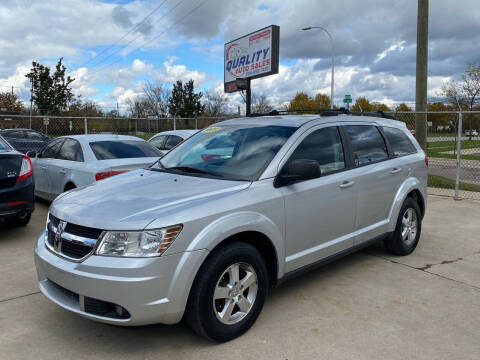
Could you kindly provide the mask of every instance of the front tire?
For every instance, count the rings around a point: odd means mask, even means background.
[[[191,328],[199,335],[211,340],[223,342],[236,338],[248,330],[256,320],[262,310],[268,289],[268,273],[263,257],[255,247],[243,242],[234,242],[213,251],[202,266],[198,273],[190,293],[186,315],[186,319]]]
[[[420,237],[422,216],[418,203],[414,199],[409,197],[404,202],[400,211],[395,230],[391,237],[384,241],[386,247],[388,251],[396,255],[404,256],[413,252],[417,245]]]

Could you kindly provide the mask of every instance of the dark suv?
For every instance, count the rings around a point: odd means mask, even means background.
[[[14,149],[0,136],[0,220],[3,218],[7,224],[13,226],[23,226],[27,225],[34,209],[34,192],[33,169],[30,159],[25,155],[18,152]]]
[[[0,136],[4,137],[14,148],[20,152],[25,154],[29,151],[39,152],[51,139],[45,135],[39,132],[29,129],[6,129],[4,130],[0,130]]]

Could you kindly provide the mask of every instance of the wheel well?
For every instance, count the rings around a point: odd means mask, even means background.
[[[414,199],[418,204],[421,212],[422,217],[422,219],[425,213],[425,206],[423,197],[419,190],[412,190],[407,196],[407,198],[410,197]]]
[[[260,232],[254,231],[247,231],[238,233],[227,238],[215,247],[224,246],[229,243],[235,241],[239,241],[247,243],[251,245],[257,249],[261,254],[264,258],[269,275],[269,283],[271,287],[275,286],[277,280],[278,272],[278,264],[276,251],[271,241],[267,236]]]
[[[72,189],[76,188],[76,185],[72,182],[68,182],[65,186],[64,191],[72,190]]]

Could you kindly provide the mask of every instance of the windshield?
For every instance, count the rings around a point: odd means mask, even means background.
[[[0,137],[0,151],[4,151],[9,150],[11,149],[9,145]]]
[[[225,125],[211,126],[191,137],[163,157],[153,168],[178,171],[193,174],[197,176],[210,176],[234,180],[241,180],[252,181],[257,179],[289,137],[295,132],[296,127],[280,126],[246,125]]]
[[[161,152],[146,142],[133,140],[113,140],[111,141],[102,141],[90,142],[90,146],[98,161],[99,160],[119,159],[128,158],[157,157],[162,156]]]

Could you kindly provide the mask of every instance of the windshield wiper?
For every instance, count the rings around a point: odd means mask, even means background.
[[[210,175],[217,177],[223,177],[222,175],[214,173],[199,169],[191,167],[185,166],[177,166],[173,167],[163,168],[166,170],[177,170],[182,172],[191,173],[196,173]]]

